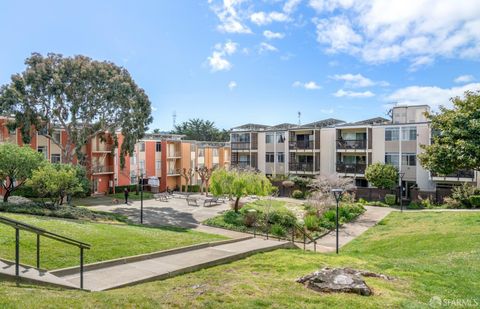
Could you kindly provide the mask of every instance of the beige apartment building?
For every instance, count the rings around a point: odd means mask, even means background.
[[[431,129],[425,113],[431,111],[428,105],[396,106],[392,109],[391,120],[380,117],[349,123],[335,119],[327,119],[304,125],[298,125],[287,123],[271,126],[256,124],[249,124],[233,128],[231,134],[232,166],[243,168],[248,167],[259,170],[267,175],[275,176],[282,175],[286,176],[295,175],[310,177],[321,174],[326,175],[337,173],[340,175],[354,178],[357,186],[362,187],[370,186],[365,177],[365,170],[368,165],[378,162],[395,165],[400,172],[404,197],[408,199],[410,188],[417,187],[422,190],[431,191],[438,187],[467,182],[478,183],[477,173],[473,171],[462,171],[446,176],[435,175],[424,169],[417,160],[417,155],[423,151],[422,145],[429,145],[431,138]]]

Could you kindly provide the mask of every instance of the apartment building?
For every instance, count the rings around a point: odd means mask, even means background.
[[[114,191],[116,186],[123,186],[137,183],[141,178],[144,184],[153,184],[160,191],[164,191],[168,188],[173,189],[186,185],[180,174],[180,170],[205,166],[209,168],[218,167],[230,167],[230,143],[203,142],[182,140],[182,135],[164,133],[162,134],[148,134],[136,144],[132,156],[126,156],[125,165],[121,167],[119,151],[113,145],[113,138],[106,133],[102,138],[98,137],[93,138],[81,148],[85,156],[87,173],[92,183],[92,193],[97,194]],[[45,132],[33,130],[29,146],[44,155],[46,159],[53,163],[62,163],[61,148],[45,136]],[[0,117],[0,143],[7,142],[23,145],[19,129],[9,130],[7,124],[9,119],[5,117]],[[59,129],[53,131],[53,136],[62,146],[66,144],[67,136],[65,132]],[[120,148],[123,142],[123,137],[120,133],[116,133]],[[196,184],[200,181],[197,176],[190,184]]]
[[[379,162],[395,165],[400,172],[404,197],[408,198],[412,187],[430,191],[440,186],[449,186],[463,182],[478,183],[477,171],[459,171],[451,175],[443,176],[430,173],[419,164],[417,157],[423,150],[421,145],[429,145],[431,138],[431,129],[425,113],[431,111],[427,104],[417,106],[395,106],[392,110],[391,120],[380,117],[349,123],[335,119],[328,119],[301,126],[287,123],[274,126],[255,124],[249,124],[233,128],[231,133],[232,149],[232,166],[254,168],[268,175],[298,175],[310,177],[321,174],[326,175],[336,174],[354,178],[357,186],[366,187],[370,185],[365,178],[365,170],[368,165]]]

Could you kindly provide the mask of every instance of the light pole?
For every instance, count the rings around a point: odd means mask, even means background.
[[[143,224],[143,172],[142,174],[141,172],[139,181],[140,183],[140,198],[141,203],[140,212],[140,223]]]
[[[336,202],[336,252],[338,255],[339,249],[339,202],[343,193],[343,189],[336,188],[338,189],[332,189],[331,191],[333,194],[335,198]]]
[[[404,172],[400,172],[399,174],[400,182],[400,191],[399,196],[400,202],[401,212],[403,212],[403,178],[405,174]]]

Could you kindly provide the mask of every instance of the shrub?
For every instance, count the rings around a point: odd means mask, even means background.
[[[469,197],[469,201],[472,208],[476,208],[480,207],[480,195],[472,195]]]
[[[395,205],[396,201],[396,195],[392,194],[386,194],[384,199],[386,204],[390,206],[391,206]]]
[[[274,235],[278,236],[279,237],[284,237],[287,233],[286,229],[283,226],[279,224],[275,224],[271,226],[270,232]]]
[[[311,231],[314,231],[318,229],[319,224],[319,220],[317,216],[315,215],[307,215],[304,219],[304,224],[307,229]]]
[[[294,190],[292,193],[292,197],[296,199],[300,199],[304,198],[304,193],[300,190]]]

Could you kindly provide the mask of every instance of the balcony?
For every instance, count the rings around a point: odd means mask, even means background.
[[[338,139],[336,143],[337,147],[337,149],[348,150],[356,150],[360,149],[361,150],[365,150],[366,148],[367,142],[364,138],[364,140],[350,140]]]
[[[365,174],[366,164],[356,163],[358,164],[352,163],[337,162],[336,167],[336,172],[338,173],[351,174]]]
[[[475,181],[475,171],[473,170],[460,170],[456,172],[446,175],[441,175],[435,172],[431,172],[431,176],[432,180],[437,181],[463,181],[461,182],[468,181]]]
[[[292,150],[309,150],[314,148],[314,142],[312,141],[307,140],[305,141],[293,141],[289,142],[289,149]]]
[[[314,164],[312,163],[289,163],[289,171],[292,172],[314,172]]]
[[[92,174],[109,174],[114,173],[114,167],[113,165],[109,166],[95,165],[97,166],[92,166]]]
[[[231,142],[231,149],[234,150],[249,150],[250,148],[250,142]]]

